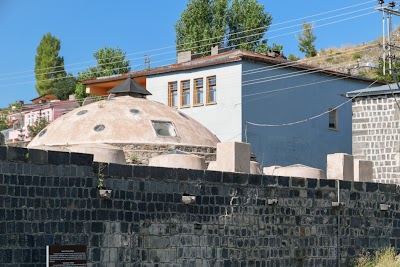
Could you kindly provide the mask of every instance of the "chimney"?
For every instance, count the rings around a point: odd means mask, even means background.
[[[228,52],[229,50],[229,48],[222,48],[217,45],[211,48],[211,56],[220,54],[221,53]]]
[[[192,51],[185,51],[183,52],[179,52],[178,55],[178,63],[180,63],[187,62],[192,60]]]

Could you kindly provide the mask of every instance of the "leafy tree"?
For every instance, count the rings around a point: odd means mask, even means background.
[[[256,49],[260,43],[265,31],[267,31],[272,21],[271,15],[264,11],[264,5],[258,4],[257,0],[232,0],[232,4],[228,11],[227,23],[229,31],[228,46],[237,49],[242,49],[252,51],[256,51]]]
[[[256,51],[257,53],[266,54],[271,51],[279,52],[282,56],[283,54],[283,46],[284,45],[280,44],[273,43],[272,47],[268,46],[266,43],[266,41],[262,41],[258,47],[257,46]]]
[[[41,95],[49,93],[53,93],[54,89],[54,85],[57,81],[59,79],[66,76],[66,73],[64,69],[64,58],[59,56],[58,54],[61,48],[60,44],[60,40],[55,37],[50,34],[52,33],[48,33],[43,36],[37,49],[37,53],[35,59],[35,71],[36,83],[35,88],[39,95]]]
[[[67,100],[69,99],[69,95],[73,94],[75,92],[76,84],[76,79],[72,74],[68,74],[65,78],[58,80],[54,85],[54,92],[57,98],[58,99],[63,100]]]
[[[192,50],[204,54],[208,53],[212,47],[219,43],[222,44],[224,40],[223,36],[225,35],[227,26],[226,24],[226,20],[228,4],[228,0],[190,0],[187,5],[186,9],[181,14],[179,19],[175,25],[176,39],[176,47],[177,51]]]
[[[317,51],[314,45],[315,39],[316,41],[316,36],[313,34],[312,25],[313,24],[304,22],[302,25],[303,32],[302,35],[297,35],[297,39],[299,40],[299,44],[298,46],[300,51],[304,53],[305,53],[307,58],[313,57],[317,55]]]
[[[261,41],[264,34],[268,29],[272,19],[270,15],[264,11],[264,6],[257,3],[257,0],[190,0],[187,5],[186,9],[182,12],[180,17],[175,25],[176,39],[176,47],[177,51],[191,50],[204,55],[209,54],[212,47],[216,45],[223,47],[237,48],[255,51],[258,46],[263,45],[260,49],[264,49],[266,44]],[[225,33],[230,33],[229,37],[224,37]]]
[[[33,124],[28,126],[28,130],[31,137],[33,138],[45,128],[49,123],[49,121],[44,117],[39,117]]]
[[[103,76],[107,76],[125,73],[129,72],[131,69],[130,64],[130,60],[126,58],[126,52],[124,52],[119,48],[113,48],[106,46],[95,52],[93,55],[96,59],[97,65],[90,67],[83,71],[78,73],[77,81],[82,81],[87,79],[99,77]],[[75,96],[77,99],[81,99],[87,96],[85,86],[80,83],[82,82],[77,82],[75,88]]]
[[[0,131],[3,130],[12,128],[12,124],[7,118],[8,113],[7,110],[0,110]]]
[[[300,59],[300,58],[293,54],[290,54],[288,58],[288,60],[292,61],[296,61]]]
[[[383,68],[384,64],[382,59],[379,59],[379,66],[376,72],[375,73],[376,77],[374,78],[377,79],[384,81],[391,82],[395,82],[395,80],[394,78],[396,77],[397,82],[400,82],[400,64],[395,61],[392,62],[392,74],[390,74],[390,69],[388,60],[385,61],[385,75],[383,72]]]

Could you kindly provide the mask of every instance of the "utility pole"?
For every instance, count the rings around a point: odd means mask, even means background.
[[[392,74],[393,57],[392,56],[392,48],[396,46],[391,44],[391,40],[392,24],[392,15],[400,16],[400,11],[397,9],[393,9],[396,5],[395,1],[389,2],[388,6],[384,6],[384,0],[378,0],[380,7],[374,8],[382,13],[382,28],[383,32],[382,36],[383,56],[382,55],[383,63],[383,75],[386,75],[386,59],[388,59],[389,65],[389,73]],[[387,36],[385,36],[385,32],[387,32]],[[385,31],[385,26],[387,28]],[[385,20],[386,17],[386,22]]]

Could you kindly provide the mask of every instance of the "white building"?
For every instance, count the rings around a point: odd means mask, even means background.
[[[331,110],[347,100],[343,96],[347,91],[364,88],[370,84],[370,80],[351,76],[331,71],[318,69],[288,61],[282,57],[273,57],[246,51],[235,50],[196,59],[191,59],[191,55],[187,53],[179,55],[178,63],[148,70],[144,70],[106,79],[86,80],[87,92],[106,94],[107,90],[130,75],[153,94],[147,98],[172,106],[189,115],[207,127],[222,141],[241,141],[251,143],[252,152],[256,155],[259,162],[264,165],[289,165],[298,163],[318,168],[325,169],[326,154],[341,152],[350,154],[352,150],[351,127],[351,102],[336,110]],[[264,124],[283,124],[308,118],[330,110],[332,111],[314,120],[289,126],[275,127],[259,127],[245,122]]]

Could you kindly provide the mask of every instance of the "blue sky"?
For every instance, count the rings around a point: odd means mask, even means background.
[[[102,0],[39,0],[33,1],[11,0],[0,0],[0,107],[6,107],[8,103],[18,100],[28,101],[38,96],[35,90],[34,63],[37,46],[45,33],[50,32],[62,41],[60,55],[64,57],[66,71],[74,74],[90,65],[94,64],[92,53],[105,46],[119,47],[128,53],[133,70],[143,69],[144,54],[151,54],[152,67],[176,62],[174,47],[175,40],[174,25],[185,8],[187,0],[106,1]],[[371,12],[378,1],[356,0],[332,0],[328,1],[306,0],[290,0],[284,1],[258,0],[273,17],[273,24],[265,37],[274,37],[268,41],[269,45],[275,42],[284,45],[285,54],[294,53],[301,56],[297,47],[298,43],[294,31],[301,30],[299,24],[304,21],[320,20],[314,23],[314,32],[317,37],[316,45],[317,49],[367,42],[375,39],[382,34],[381,23],[381,15],[377,13],[361,16]],[[358,4],[354,7],[310,18],[304,17]],[[341,22],[334,22],[355,16],[360,17]],[[300,18],[304,19],[282,24],[278,24]],[[328,20],[321,20],[332,16],[339,16]],[[342,15],[352,11],[356,13]],[[165,50],[148,51],[163,48]],[[333,24],[324,26],[327,22]],[[294,27],[283,29],[290,26]]]

